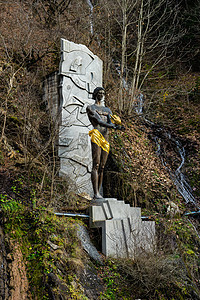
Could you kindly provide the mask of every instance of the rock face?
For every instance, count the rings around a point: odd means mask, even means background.
[[[19,243],[10,240],[11,256],[9,253],[6,260],[10,260],[9,267],[10,283],[9,281],[10,287],[10,296],[9,300],[16,300],[18,299],[23,300],[30,299],[32,298],[29,292],[29,285],[26,270],[26,266],[24,262],[22,253],[20,247]]]
[[[90,211],[90,227],[102,227],[102,251],[106,256],[110,256],[116,258],[133,258],[142,253],[147,252],[153,252],[155,245],[155,221],[141,221],[141,208],[137,207],[130,207],[130,205],[124,203],[124,201],[111,198],[105,198],[104,200],[91,206]]]
[[[20,299],[21,300],[32,299],[32,298],[29,292],[29,285],[27,276],[25,263],[24,263],[22,254],[19,243],[15,241],[9,240],[9,247],[10,253],[7,253],[8,249],[6,249],[5,242],[4,234],[1,225],[0,228],[0,266],[1,264],[0,271],[0,300],[16,300]]]
[[[92,128],[92,127],[86,113],[86,108],[89,104],[93,104],[92,93],[97,86],[102,86],[102,61],[89,50],[86,46],[67,41],[68,40],[61,39],[61,58],[59,74],[60,76],[60,122],[59,131],[58,154],[60,161],[60,176],[65,176],[71,179],[75,184],[79,192],[85,192],[91,195],[93,194],[91,180],[91,171],[92,163],[90,139],[88,133]]]
[[[88,253],[90,257],[96,261],[101,264],[103,263],[100,255],[97,250],[92,243],[89,236],[88,232],[84,226],[80,225],[78,227],[78,236],[81,242],[82,246],[87,253]]]
[[[10,294],[9,293],[9,273],[8,266],[6,258],[6,249],[5,244],[3,231],[1,225],[0,227],[0,266],[1,264],[0,271],[0,300],[5,300],[9,299]]]

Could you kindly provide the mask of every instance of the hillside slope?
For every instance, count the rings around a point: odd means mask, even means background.
[[[138,115],[133,107],[131,112],[119,111],[120,77],[116,69],[116,60],[120,61],[120,37],[112,35],[107,26],[107,16],[101,1],[97,1],[93,11],[95,34],[91,36],[91,12],[87,1],[15,1],[1,1],[0,25],[1,35],[0,56],[0,161],[1,247],[1,299],[177,299],[200,299],[199,284],[199,217],[186,217],[185,212],[198,210],[200,186],[199,131],[199,73],[189,72],[185,62],[177,62],[175,53],[171,51],[175,68],[163,69],[163,65],[158,65],[156,69],[149,74],[142,91],[145,100],[143,114]],[[87,221],[55,217],[53,211],[60,210],[78,212],[86,212],[91,200],[77,193],[66,180],[58,177],[59,162],[55,154],[56,129],[46,105],[43,101],[42,83],[45,76],[58,69],[60,57],[60,37],[76,42],[84,44],[104,61],[104,84],[107,94],[107,105],[121,117],[125,130],[111,132],[111,150],[104,175],[104,191],[106,197],[116,197],[124,200],[134,206],[142,206],[142,214],[157,222],[157,248],[154,254],[150,255],[145,254],[134,260],[121,260],[107,259],[101,255],[102,264],[93,260],[84,250],[77,236],[78,226],[84,226],[89,230]],[[176,140],[180,149],[184,147],[186,155],[182,171],[191,187],[195,202],[187,202],[178,191],[169,170],[176,171],[182,162],[182,158],[178,150]],[[101,250],[100,233],[90,229],[90,236],[97,249]],[[125,103],[130,103],[130,95],[124,90],[123,95]],[[110,26],[114,26],[114,20],[110,14]],[[149,69],[146,60],[142,68]],[[134,63],[134,57],[129,63]]]

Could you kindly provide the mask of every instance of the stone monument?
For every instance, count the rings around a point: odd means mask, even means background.
[[[58,155],[60,159],[60,176],[65,176],[75,185],[79,193],[85,192],[91,196],[95,194],[95,199],[90,207],[90,227],[102,227],[102,251],[106,256],[127,258],[134,257],[142,252],[153,252],[155,245],[155,222],[151,221],[141,221],[141,208],[131,207],[122,200],[103,198],[99,191],[102,179],[103,170],[98,171],[101,164],[101,158],[99,161],[99,153],[104,149],[109,151],[109,144],[106,140],[108,137],[108,128],[118,129],[116,116],[112,116],[111,111],[105,107],[100,94],[103,94],[103,89],[97,87],[102,87],[102,61],[89,50],[86,46],[78,44],[61,39],[61,59],[59,73],[56,72],[48,76],[44,82],[44,101],[48,103],[48,108],[52,113],[53,122],[58,124],[59,132],[57,144],[58,144]],[[95,103],[96,97],[93,95],[94,90],[100,92],[97,100],[102,103]],[[94,171],[93,182],[92,187],[91,175]],[[97,131],[102,132],[103,138],[99,136]],[[94,146],[91,150],[91,140]],[[107,158],[107,153],[104,158],[104,163]],[[111,124],[112,117],[114,122],[116,124]],[[98,134],[98,142],[93,141],[97,139]]]
[[[102,61],[85,46],[80,44],[76,44],[63,39],[61,39],[61,59],[59,72],[60,76],[60,110],[61,112],[60,119],[58,149],[58,155],[60,159],[60,176],[65,176],[69,178],[74,182],[79,193],[84,191],[93,197],[93,192],[91,180],[92,160],[90,138],[88,134],[91,129],[92,131],[92,126],[87,116],[86,110],[87,106],[93,104],[92,93],[97,86],[102,86]]]

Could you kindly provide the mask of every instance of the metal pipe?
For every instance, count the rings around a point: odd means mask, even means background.
[[[55,215],[60,216],[74,217],[78,217],[89,218],[89,215],[74,213],[54,213]]]
[[[184,216],[188,216],[193,215],[193,216],[198,215],[200,214],[200,210],[198,211],[196,211],[185,213]]]
[[[53,213],[58,216],[74,217],[78,217],[89,218],[90,216],[88,215],[76,213]],[[143,220],[147,220],[150,218],[146,216],[142,216],[141,219]]]
[[[141,216],[141,219],[144,220],[151,220],[151,218],[147,216]]]

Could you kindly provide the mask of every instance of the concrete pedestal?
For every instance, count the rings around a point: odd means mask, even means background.
[[[95,202],[90,208],[90,226],[93,228],[102,227],[102,252],[107,256],[118,258],[118,257],[125,258],[132,258],[138,255],[142,252],[153,252],[155,245],[155,221],[141,221],[141,208],[130,207],[130,205],[124,203],[124,201],[111,198],[103,198],[105,199]]]

